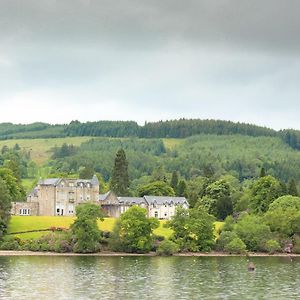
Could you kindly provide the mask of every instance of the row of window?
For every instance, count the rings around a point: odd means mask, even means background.
[[[30,209],[24,208],[22,209],[20,209],[19,212],[20,215],[30,215]]]

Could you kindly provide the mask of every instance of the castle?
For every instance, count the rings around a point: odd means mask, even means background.
[[[184,208],[189,208],[188,201],[183,197],[154,196],[134,197],[117,197],[114,193],[110,191],[105,194],[99,194],[99,182],[95,174],[91,180],[81,179],[49,178],[49,179],[40,180],[37,185],[28,196],[26,202],[12,202],[11,215],[28,216],[75,216],[75,207],[83,203],[91,202],[100,205],[107,216],[117,218],[129,208],[135,204],[146,209],[148,217],[154,217],[160,219],[170,219],[175,215],[176,207],[180,206]]]

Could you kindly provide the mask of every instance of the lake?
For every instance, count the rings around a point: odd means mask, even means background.
[[[247,269],[247,259],[243,257],[108,257],[98,257],[40,256],[11,256],[9,257],[0,257],[0,299],[44,299],[55,299],[59,300],[68,299],[170,299],[295,299],[300,298],[300,258],[294,258],[292,262],[288,257],[264,257],[250,258],[256,266],[256,271],[250,273]]]

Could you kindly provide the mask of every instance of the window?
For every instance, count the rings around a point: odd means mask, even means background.
[[[158,211],[155,211],[155,218],[158,218]]]
[[[165,213],[164,216],[167,217],[167,213]]]
[[[90,200],[90,195],[87,195],[86,198],[88,200]]]
[[[20,209],[20,215],[30,215],[30,209],[24,208],[22,209]]]

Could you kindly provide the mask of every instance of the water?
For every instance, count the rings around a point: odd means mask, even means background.
[[[0,257],[0,299],[23,299],[54,299],[58,300],[73,299],[194,299],[300,299],[300,258],[296,258],[291,262],[289,258],[281,257],[261,257],[252,259],[257,268],[255,272],[248,272],[246,258],[242,257],[107,257],[64,257],[50,256],[34,257],[18,256],[16,257]]]

